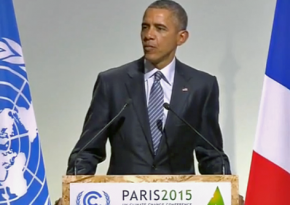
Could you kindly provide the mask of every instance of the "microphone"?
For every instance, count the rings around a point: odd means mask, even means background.
[[[76,163],[79,161],[78,158],[77,158],[80,153],[90,144],[102,133],[116,120],[124,110],[124,109],[130,105],[132,101],[131,99],[127,99],[126,102],[122,108],[117,115],[106,124],[95,136],[90,139],[92,140],[90,140],[80,149],[75,158],[74,165],[74,172],[76,176],[77,174]],[[81,159],[80,160],[81,162]]]
[[[222,160],[222,172],[224,176],[225,174],[225,165],[223,157],[222,158],[222,153],[210,142],[201,134],[194,128],[185,120],[180,117],[175,111],[171,109],[170,105],[168,103],[164,103],[163,106],[166,110],[170,111],[178,118],[190,128],[196,133],[205,141],[216,151],[217,151],[220,156]]]

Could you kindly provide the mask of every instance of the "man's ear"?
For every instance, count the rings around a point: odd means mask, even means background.
[[[182,30],[181,32],[180,30],[178,34],[177,45],[180,46],[186,42],[189,36],[189,32],[186,30]]]

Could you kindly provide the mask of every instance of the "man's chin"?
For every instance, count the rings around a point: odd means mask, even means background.
[[[146,54],[145,52],[144,56],[145,60],[146,60],[153,64],[159,61],[158,60],[158,59],[155,55],[151,54]]]

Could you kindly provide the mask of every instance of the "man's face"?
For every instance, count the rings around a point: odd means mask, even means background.
[[[143,48],[145,59],[156,65],[167,60],[171,60],[175,55],[176,48],[180,43],[180,39],[182,37],[178,29],[178,24],[177,20],[174,16],[170,10],[164,9],[149,8],[145,12],[143,19],[142,25],[141,36]],[[164,63],[169,63],[168,61]]]

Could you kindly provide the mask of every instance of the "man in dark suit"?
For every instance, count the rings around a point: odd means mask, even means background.
[[[193,153],[195,150],[201,174],[222,174],[222,157],[225,163],[225,174],[231,174],[228,157],[223,151],[223,142],[218,120],[219,108],[219,90],[216,77],[188,66],[178,60],[175,56],[177,47],[185,43],[188,37],[187,24],[187,15],[184,9],[174,1],[162,0],[153,2],[146,10],[143,17],[141,35],[144,57],[116,68],[99,73],[93,91],[92,100],[85,119],[82,133],[69,158],[67,174],[94,175],[98,164],[106,160],[106,143],[108,138],[111,145],[111,156],[109,168],[107,174],[112,175],[183,174],[195,174]],[[128,98],[133,101],[112,124],[79,154],[79,150],[101,130],[122,108]],[[180,116],[186,120],[221,152],[222,156],[171,112],[163,108],[163,103],[169,103],[171,108]]]

